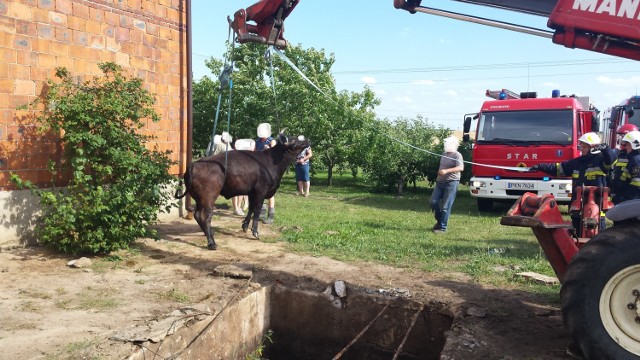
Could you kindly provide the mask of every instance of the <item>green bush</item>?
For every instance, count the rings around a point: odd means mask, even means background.
[[[171,195],[165,190],[174,180],[168,171],[173,162],[168,158],[169,152],[159,152],[157,147],[150,151],[144,145],[154,137],[137,133],[149,120],[158,121],[159,117],[152,108],[155,101],[152,94],[143,88],[142,79],[125,77],[121,67],[113,63],[99,64],[103,74],[83,83],[77,83],[65,68],[58,68],[55,75],[60,81],[49,80],[46,94],[24,107],[36,109],[40,103],[45,107],[36,117],[38,128],[42,133],[52,131],[61,133],[61,142],[65,152],[62,162],[48,166],[56,179],[56,173],[70,174],[71,179],[65,188],[44,190],[36,188],[13,173],[12,180],[20,188],[30,188],[40,199],[42,214],[35,230],[39,242],[68,253],[105,253],[126,248],[133,240],[144,237],[157,237],[149,226],[157,222],[159,211],[169,211]]]

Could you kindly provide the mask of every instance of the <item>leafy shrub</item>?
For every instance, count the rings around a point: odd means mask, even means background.
[[[40,132],[54,131],[61,134],[61,142],[65,152],[62,162],[57,164],[50,163],[49,169],[54,175],[58,172],[70,174],[71,179],[65,188],[48,190],[39,189],[12,173],[12,180],[20,188],[30,188],[40,199],[42,214],[35,232],[40,243],[49,245],[64,252],[73,253],[105,253],[126,248],[137,238],[158,236],[149,226],[157,222],[158,211],[168,211],[171,206],[169,191],[164,191],[174,180],[168,171],[173,162],[168,158],[169,152],[159,152],[157,147],[150,151],[144,144],[155,137],[138,133],[149,119],[155,122],[160,119],[152,107],[155,102],[152,94],[143,88],[142,80],[137,78],[128,79],[119,65],[112,63],[99,64],[103,74],[83,83],[77,83],[65,68],[56,68],[56,76],[60,81],[48,80],[48,89],[43,96],[24,107],[36,109],[40,103],[45,108],[36,117]]]

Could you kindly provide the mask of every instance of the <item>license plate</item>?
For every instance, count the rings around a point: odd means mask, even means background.
[[[530,190],[534,190],[535,188],[535,184],[533,183],[524,182],[522,183],[508,183],[507,185],[508,189],[515,189]]]

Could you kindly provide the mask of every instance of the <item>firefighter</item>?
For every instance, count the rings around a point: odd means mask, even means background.
[[[622,175],[626,170],[628,159],[624,144],[621,139],[628,133],[632,131],[639,131],[635,124],[626,124],[619,127],[617,130],[619,149],[616,150],[618,154],[616,160],[613,165],[611,172],[610,190],[612,201],[615,205],[623,201],[622,197],[617,194],[621,191]]]
[[[621,173],[616,196],[618,203],[629,200],[640,199],[640,131],[632,131],[625,134],[621,141],[621,144],[624,148],[627,162]]]
[[[615,160],[615,152],[605,144],[602,144],[599,136],[594,132],[590,132],[581,136],[578,141],[581,154],[579,157],[560,163],[544,163],[532,166],[530,171],[540,171],[555,176],[572,176],[572,201],[575,200],[576,193],[575,189],[580,186],[594,186],[605,187],[607,184],[607,176]],[[579,214],[571,214],[574,229],[579,229],[581,220]]]

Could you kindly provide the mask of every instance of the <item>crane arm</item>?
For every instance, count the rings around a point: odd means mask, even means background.
[[[512,11],[547,17],[551,14],[556,4],[557,0],[486,0],[452,0],[454,1],[476,5],[479,5],[491,7]],[[415,6],[420,6],[421,0],[394,0],[394,6],[398,9],[404,9],[410,11],[414,10]]]
[[[261,0],[245,9],[241,9],[236,12],[233,19],[228,18],[231,27],[236,35],[237,41],[241,43],[252,42],[273,45],[279,48],[285,48],[287,43],[283,36],[284,30],[284,21],[299,2],[301,0]],[[248,23],[253,21],[255,24]]]
[[[407,10],[411,13],[422,12],[501,28],[551,38],[554,43],[570,48],[578,48],[636,60],[640,60],[640,0],[621,0],[617,1],[603,0],[451,0],[458,2],[547,17],[547,26],[554,31],[540,29],[441,10],[421,6],[422,0],[393,0],[394,8]],[[283,36],[284,28],[284,20],[301,0],[261,0],[247,8],[238,10],[234,15],[233,20],[228,19],[239,43],[252,42],[273,45],[281,49],[286,47],[287,43]]]
[[[638,1],[628,0],[613,1],[603,0],[451,0],[459,2],[548,17],[547,25],[553,32],[507,23],[432,9],[421,6],[422,0],[394,0],[394,8],[403,9],[412,13],[423,12],[482,24],[542,36],[551,37],[553,42],[569,48],[578,48],[636,60],[640,60],[640,5]]]

